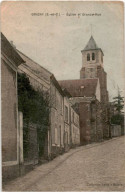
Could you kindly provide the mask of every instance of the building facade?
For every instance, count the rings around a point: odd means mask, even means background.
[[[109,128],[108,120],[107,116],[109,101],[107,87],[107,73],[104,71],[103,58],[104,55],[102,49],[98,47],[92,35],[85,48],[81,51],[82,55],[82,67],[80,71],[80,79],[86,79],[92,78],[90,79],[99,78],[100,86],[100,95],[101,99],[100,100],[102,109],[102,113],[103,127],[102,125],[103,131],[103,137],[105,138],[109,138],[110,131]]]
[[[28,169],[29,171],[30,161],[34,164],[33,165],[38,163],[39,156],[38,133],[38,129],[37,124],[31,123],[28,125],[24,122],[23,113],[18,111],[18,105],[17,80],[18,74],[25,74],[29,78],[30,84],[34,90],[38,91],[43,92],[49,96],[49,122],[47,134],[45,139],[44,152],[44,158],[51,159],[58,155],[68,151],[72,146],[80,145],[79,115],[72,106],[71,95],[66,89],[62,89],[58,82],[53,74],[21,52],[14,47],[2,34],[1,36],[2,50],[1,48],[2,54],[1,67],[2,79],[1,77],[2,99],[2,152],[3,178],[7,179],[11,179],[25,173]],[[24,132],[27,127],[29,132],[28,143],[29,150],[28,151],[28,157],[24,159],[24,145],[25,141],[23,136]]]
[[[69,80],[59,81],[59,85],[60,84],[62,88],[66,88],[72,96],[70,99],[71,103],[72,103],[73,107],[78,114],[79,115],[80,127],[80,143],[83,144],[90,143],[94,141],[100,141],[103,139],[101,123],[102,121],[101,114],[101,110],[100,105],[101,107],[100,98],[100,89],[99,78],[91,80],[92,79]]]
[[[50,146],[50,154],[52,157],[53,158],[64,151],[64,143],[63,139],[64,135],[64,111],[63,113],[64,107],[64,96],[61,88],[53,75],[52,74],[51,81],[51,87],[50,94],[51,102],[50,119],[50,140],[49,144]]]
[[[107,80],[107,75],[103,67],[103,57],[104,55],[102,50],[97,45],[95,41],[92,36],[91,37],[86,46],[81,52],[82,54],[82,67],[80,71],[80,79],[74,80],[59,81],[59,85],[60,84],[62,88],[66,88],[70,93],[72,96],[72,101],[74,105],[74,107],[77,111],[79,113],[80,121],[80,140],[81,144],[92,143],[90,142],[97,141],[101,141],[105,138],[109,138],[110,133],[108,121],[108,101]]]
[[[71,119],[71,145],[72,147],[80,145],[80,133],[79,120],[79,116],[73,108],[71,106],[71,111],[70,109],[71,115],[70,113]]]
[[[59,154],[64,153],[62,152],[67,151],[70,147],[70,143],[71,137],[70,139],[71,134],[70,129],[71,129],[70,112],[71,105],[69,99],[69,98],[60,86],[54,75],[44,68],[35,62],[24,54],[18,50],[17,50],[21,57],[24,59],[25,63],[21,64],[18,69],[18,72],[23,73],[25,73],[34,89],[47,92],[49,94],[50,102],[50,107],[49,122],[50,126],[48,128],[48,133],[46,139],[45,149],[45,153],[44,154],[45,158],[53,158]]]
[[[70,113],[71,115],[70,110],[70,105],[68,97],[65,96],[64,99],[64,141],[65,151],[68,151],[70,147],[70,136],[71,138],[70,130],[70,124],[71,126],[70,121],[70,117],[71,117]]]
[[[22,63],[24,63],[24,60],[20,57],[16,51],[11,45],[4,35],[1,32],[1,93],[2,113],[1,121],[2,139],[2,172],[3,180],[6,179],[13,178],[19,175],[20,154],[20,153],[19,133],[18,128],[18,111],[17,90],[17,70],[18,66]]]

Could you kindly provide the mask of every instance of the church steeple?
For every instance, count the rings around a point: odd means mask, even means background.
[[[104,55],[101,49],[102,48],[99,48],[94,39],[93,36],[91,36],[87,44],[83,50],[81,51],[82,55],[82,68],[80,72],[80,78],[96,78],[97,76],[97,67],[99,66],[103,67],[103,57]]]
[[[83,50],[82,51],[95,49],[99,49],[93,37],[94,36],[91,36],[87,44]]]

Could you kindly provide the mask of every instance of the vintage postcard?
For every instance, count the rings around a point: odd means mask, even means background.
[[[111,191],[125,191],[125,142],[124,119],[124,100],[125,90],[124,85],[125,81],[124,50],[124,3],[121,1],[3,1],[1,4],[1,105],[2,109],[1,116],[2,159],[2,191],[35,192],[64,192]]]

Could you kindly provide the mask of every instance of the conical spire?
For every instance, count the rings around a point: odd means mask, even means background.
[[[86,50],[99,49],[93,37],[94,36],[91,36],[85,48],[83,49]]]

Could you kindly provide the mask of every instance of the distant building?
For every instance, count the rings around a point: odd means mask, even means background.
[[[74,108],[76,109],[79,114],[80,120],[80,138],[81,144],[89,143],[95,141],[100,141],[104,138],[109,138],[109,127],[107,115],[108,105],[108,101],[107,80],[107,75],[103,67],[103,57],[104,55],[101,49],[97,45],[95,41],[92,36],[91,37],[85,48],[81,51],[82,55],[82,67],[80,71],[80,79],[76,80],[72,80],[60,81],[59,82],[62,88],[66,88],[70,93],[72,96],[72,103],[74,104]]]
[[[17,70],[18,66],[22,63],[24,63],[24,61],[19,55],[16,51],[11,45],[4,35],[1,32],[1,92],[2,112],[2,120],[1,118],[2,126],[2,172],[3,180],[15,177],[19,175],[19,168],[20,160],[19,162],[20,151],[19,149],[20,145],[19,141],[18,120],[18,111],[17,90]]]
[[[102,129],[101,122],[101,118],[100,111],[101,113],[100,102],[100,90],[99,79],[93,79],[93,83],[91,79],[84,79],[86,80],[81,79],[79,80],[73,80],[59,81],[59,82],[62,87],[62,88],[66,88],[72,96],[70,99],[71,102],[74,108],[78,113],[79,114],[80,126],[80,140],[81,144],[93,142],[91,141],[98,141],[103,139]],[[99,121],[97,122],[97,117]]]

